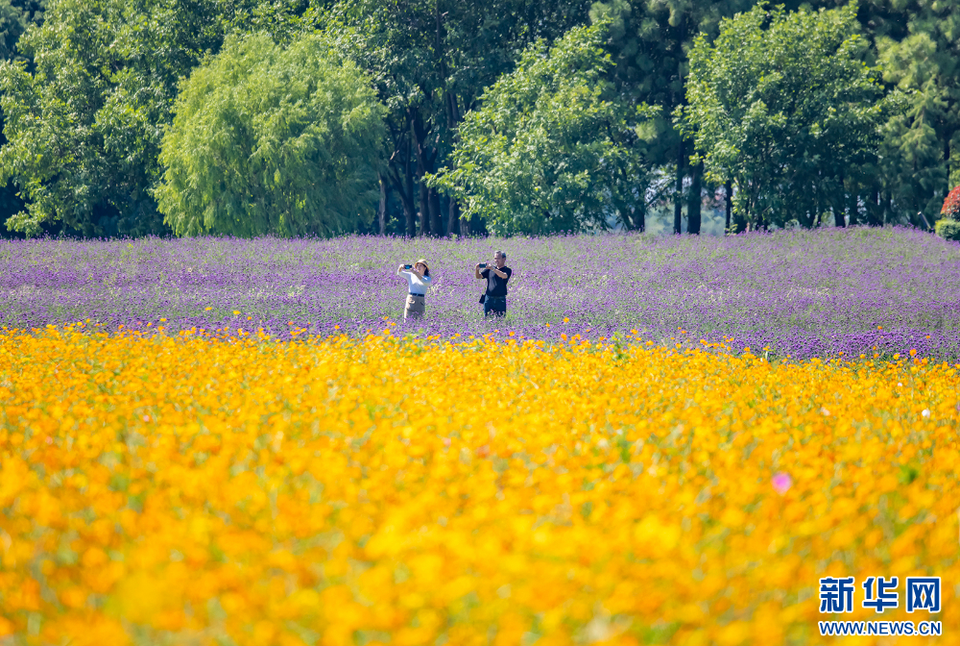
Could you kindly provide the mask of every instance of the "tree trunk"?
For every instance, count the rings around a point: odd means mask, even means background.
[[[952,132],[947,134],[944,141],[944,162],[946,169],[946,186],[944,187],[942,199],[945,200],[948,195],[950,190],[951,154],[950,140],[953,134]]]
[[[872,226],[876,226],[882,223],[882,208],[881,197],[879,189],[875,186],[872,191],[870,203],[871,207],[868,211],[869,223]]]
[[[386,233],[386,216],[387,194],[387,189],[386,182],[382,174],[378,171],[378,177],[380,192],[380,198],[378,210],[379,235],[384,236]]]
[[[859,220],[859,195],[856,189],[856,184],[854,178],[849,178],[849,190],[844,190],[845,203],[844,210],[848,213],[847,222],[847,226],[854,226],[858,224]]]
[[[725,191],[725,234],[729,232],[731,227],[732,203],[732,180],[727,180],[724,185]]]
[[[692,183],[688,199],[687,213],[688,217],[688,233],[696,235],[700,235],[702,210],[702,183],[703,165],[702,162],[691,168]]]
[[[412,145],[412,141],[408,140],[407,155],[405,162],[405,182],[406,194],[409,198],[404,202],[407,228],[407,236],[413,238],[416,234],[416,228],[414,200]]]
[[[469,223],[460,219],[460,211],[458,202],[454,196],[449,196],[446,232],[448,236],[459,235],[469,235]],[[444,102],[446,110],[448,132],[454,133],[460,121],[459,107],[457,97],[453,92],[445,91],[444,96]],[[438,37],[437,48],[441,51],[441,16],[438,1],[437,5],[438,23],[437,29]],[[446,69],[445,58],[441,57],[441,68],[444,79],[446,77]],[[451,160],[450,167],[452,171],[454,166]]]
[[[746,232],[748,223],[747,220],[747,214],[742,213],[739,208],[738,211],[733,214],[734,222],[734,229],[736,233]],[[738,192],[748,190],[750,187],[742,185],[738,182],[737,189]],[[740,197],[749,198],[749,193],[745,193]],[[746,199],[741,199],[741,205],[748,200]]]
[[[859,196],[857,192],[852,190],[852,186],[849,195],[849,226],[854,226],[859,224]]]
[[[677,236],[682,233],[682,220],[681,205],[684,170],[686,166],[686,160],[684,154],[684,143],[683,136],[678,133],[679,139],[677,162],[677,173],[674,203],[674,232]],[[686,26],[685,15],[681,12],[676,34],[676,45],[678,53],[682,53]],[[678,83],[676,87],[683,87],[683,65],[686,58],[683,54],[677,56],[676,78]],[[674,97],[673,105],[680,105],[684,103],[685,95],[682,89],[678,95]]]
[[[419,178],[419,220],[420,230],[419,232],[422,237],[431,233],[430,225],[429,202],[428,190],[426,185],[422,180],[422,175]]]
[[[814,197],[813,200],[814,208],[813,227],[816,228],[822,225],[822,212],[823,208],[822,203],[822,174],[819,170],[813,186]]]
[[[832,208],[834,215],[835,226],[839,228],[844,228],[846,225],[844,210],[845,194],[844,179],[842,173],[839,177],[839,181],[841,196],[840,194],[839,205],[835,202],[832,206]]]
[[[417,166],[417,179],[420,186],[420,213],[421,235],[440,234],[440,223],[439,202],[434,189],[429,189],[424,183],[423,179],[425,175],[433,171],[433,164],[437,154],[430,155],[426,142],[428,131],[419,112],[416,108],[411,108],[411,131]]]
[[[414,237],[416,233],[415,207],[414,202],[413,172],[411,158],[410,141],[406,143],[406,153],[402,161],[391,159],[392,166],[387,167],[387,176],[400,198],[404,213],[404,231],[406,236]]]
[[[457,226],[459,218],[459,209],[457,201],[452,197],[450,197],[448,205],[447,235],[451,237],[458,234]]]
[[[678,235],[682,233],[682,194],[684,170],[684,142],[681,137],[678,147],[677,166],[677,170],[674,200],[674,233]]]
[[[436,189],[431,187],[427,189],[428,197],[428,202],[430,218],[430,229],[432,234],[436,236],[442,236],[444,233],[444,228],[441,219],[441,209],[439,197]]]
[[[405,232],[407,237],[414,237],[416,234],[416,223],[414,211],[405,200],[403,204],[405,220]]]

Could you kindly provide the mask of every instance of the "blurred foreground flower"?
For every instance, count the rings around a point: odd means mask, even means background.
[[[772,484],[774,489],[781,495],[785,494],[787,490],[789,490],[792,485],[792,478],[787,474],[779,471],[772,479]]]
[[[957,548],[960,458],[959,365],[927,361],[770,361],[753,355],[576,340],[564,344],[496,339],[408,341],[385,335],[318,338],[305,331],[290,343],[257,334],[214,341],[191,334],[151,337],[50,328],[38,333],[0,331],[0,646],[215,644],[270,646],[365,644],[651,644],[816,644],[819,577],[932,576],[960,582]],[[942,613],[944,635],[960,633],[960,612]],[[910,620],[905,604],[884,614],[884,620]],[[944,608],[956,608],[954,585],[943,588]],[[876,615],[858,605],[852,620]]]

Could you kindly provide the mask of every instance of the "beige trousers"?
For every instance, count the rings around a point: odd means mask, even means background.
[[[425,312],[425,297],[408,294],[406,300],[404,315],[404,319],[421,318]]]

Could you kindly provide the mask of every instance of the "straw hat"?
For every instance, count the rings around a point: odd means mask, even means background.
[[[415,264],[423,264],[426,268],[429,273],[429,266],[426,260],[427,259],[422,258],[417,260]]]

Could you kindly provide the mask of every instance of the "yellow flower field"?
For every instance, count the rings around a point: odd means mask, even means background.
[[[144,645],[445,644],[812,644],[833,642],[817,633],[817,620],[879,617],[860,606],[865,576],[942,576],[942,610],[937,616],[889,609],[882,619],[942,620],[943,638],[903,639],[904,643],[949,643],[960,634],[958,367],[903,356],[893,361],[770,363],[750,353],[734,356],[720,349],[584,343],[397,341],[387,335],[278,343],[251,335],[238,340],[102,334],[74,329],[0,333],[0,644]],[[846,617],[819,614],[818,578],[856,576],[856,609]],[[892,638],[869,637],[855,643],[891,643]]]

